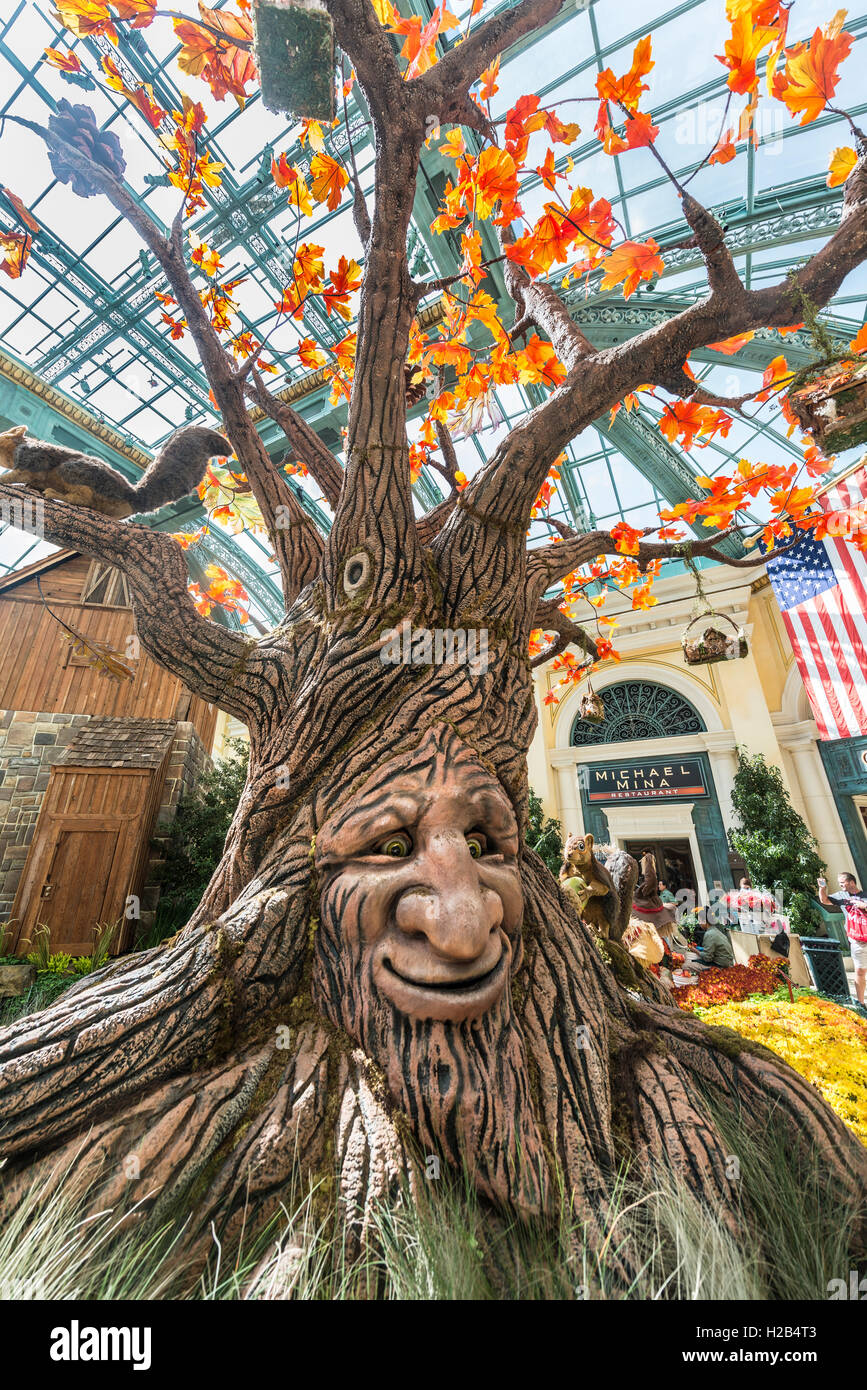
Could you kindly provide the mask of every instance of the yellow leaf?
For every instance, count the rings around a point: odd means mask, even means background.
[[[835,187],[840,185],[848,179],[857,162],[857,156],[855,150],[849,147],[838,147],[833,152],[830,159],[827,183],[828,187]]]

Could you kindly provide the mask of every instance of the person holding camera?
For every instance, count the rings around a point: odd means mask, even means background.
[[[827,892],[827,882],[823,877],[817,880],[819,901],[825,906],[837,903],[843,910],[855,971],[855,987],[857,999],[861,1004],[865,1004],[865,988],[867,984],[867,896],[859,889],[854,875],[848,871],[838,875],[838,891],[830,896]]]

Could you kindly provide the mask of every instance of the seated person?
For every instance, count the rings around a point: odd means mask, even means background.
[[[696,963],[699,969],[704,969],[714,966],[721,968],[728,968],[734,965],[734,953],[728,932],[723,925],[713,924],[708,926],[704,934],[701,946],[696,953],[697,959]]]

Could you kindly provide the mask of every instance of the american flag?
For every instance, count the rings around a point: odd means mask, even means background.
[[[769,561],[767,568],[822,740],[867,735],[867,556],[842,537],[829,536],[819,542],[808,535],[787,553]],[[867,468],[862,468],[828,487],[819,500],[826,513],[863,507],[867,499]]]

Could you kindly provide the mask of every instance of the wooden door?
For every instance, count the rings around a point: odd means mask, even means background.
[[[677,839],[658,840],[654,839],[625,841],[624,847],[640,864],[643,853],[648,850],[654,854],[658,878],[675,894],[684,889],[697,894],[697,884],[689,841]]]
[[[119,837],[119,828],[100,830],[59,829],[48,862],[48,868],[38,895],[37,924],[48,926],[52,951],[62,951],[72,955],[89,954],[97,926],[104,922],[104,908]]]

